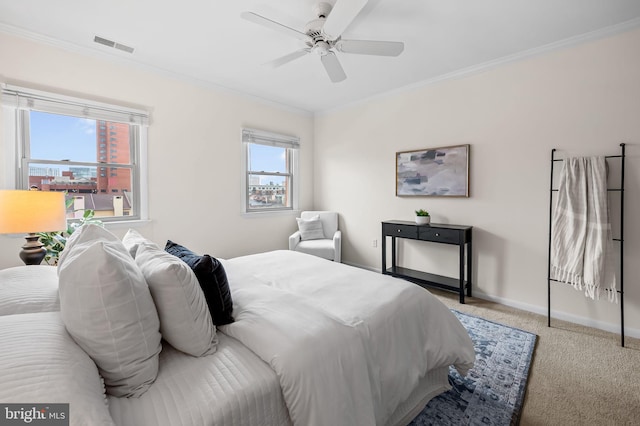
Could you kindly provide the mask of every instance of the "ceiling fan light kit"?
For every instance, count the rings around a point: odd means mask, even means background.
[[[265,64],[275,68],[299,58],[309,53],[319,56],[327,74],[332,82],[336,83],[346,79],[346,75],[335,52],[351,54],[357,54],[383,56],[398,56],[404,49],[403,42],[364,40],[343,40],[341,35],[366,5],[369,0],[337,0],[334,6],[326,2],[321,2],[315,5],[312,9],[317,18],[308,22],[302,32],[252,12],[243,12],[240,17],[263,26],[292,36],[304,42],[306,47],[271,61]]]

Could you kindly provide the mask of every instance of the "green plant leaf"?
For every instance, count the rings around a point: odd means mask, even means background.
[[[48,265],[57,265],[60,254],[65,248],[68,238],[81,226],[87,223],[95,224],[100,226],[104,226],[101,220],[93,217],[95,213],[92,209],[87,209],[83,212],[83,216],[79,220],[73,221],[68,223],[68,227],[65,231],[47,232],[43,232],[37,233],[41,242],[46,250],[45,261]],[[70,205],[67,201],[67,205],[70,206]]]

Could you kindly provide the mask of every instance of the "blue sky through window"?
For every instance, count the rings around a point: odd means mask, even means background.
[[[286,159],[286,150],[285,148],[256,144],[250,144],[250,169],[253,171],[278,172],[285,173],[287,172]]]
[[[251,144],[249,152],[249,170],[257,172],[263,171],[266,172],[274,172],[287,173],[286,148],[276,147],[265,145],[255,144]],[[283,184],[285,177],[264,176],[260,176],[260,184],[269,184],[270,182]]]
[[[89,162],[96,162],[97,158],[96,151],[96,120],[35,111],[30,111],[30,139],[31,159],[65,160]]]

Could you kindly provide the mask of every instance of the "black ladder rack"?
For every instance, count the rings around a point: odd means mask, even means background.
[[[609,192],[618,192],[620,195],[620,234],[619,238],[613,238],[613,240],[619,242],[620,262],[620,270],[619,277],[620,289],[618,290],[620,302],[621,344],[622,348],[625,344],[624,325],[624,188],[625,166],[625,143],[620,143],[621,154],[617,155],[605,156],[606,159],[618,158],[621,162],[620,169],[621,174],[620,183],[620,188],[610,188],[606,190]],[[548,327],[551,327],[551,281],[559,282],[551,278],[551,248],[552,226],[553,202],[553,193],[559,191],[553,188],[554,178],[554,164],[565,160],[561,159],[555,159],[555,153],[556,149],[551,149],[551,159],[549,209],[548,260]]]

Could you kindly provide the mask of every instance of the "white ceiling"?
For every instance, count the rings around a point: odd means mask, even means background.
[[[70,49],[139,65],[209,85],[222,87],[311,112],[323,111],[352,103],[394,90],[477,68],[508,58],[517,58],[549,48],[640,26],[640,0],[371,0],[342,35],[346,39],[403,41],[406,49],[399,57],[382,57],[337,53],[348,78],[341,83],[331,83],[317,56],[308,55],[275,69],[265,67],[264,63],[304,47],[300,40],[241,19],[240,12],[252,11],[300,31],[314,16],[312,10],[315,0],[260,1],[256,0],[182,0],[178,1],[138,0],[0,0],[0,31],[42,40]],[[129,54],[97,44],[93,41],[95,35],[134,47],[134,54]]]

